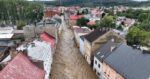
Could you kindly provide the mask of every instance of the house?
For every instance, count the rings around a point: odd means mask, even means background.
[[[85,35],[91,32],[91,30],[87,27],[74,27],[73,30],[74,30],[75,38],[77,44],[80,48],[80,36]]]
[[[43,64],[44,70],[46,73],[45,74],[45,78],[43,79],[49,79],[51,68],[53,53],[51,49],[52,49],[51,46],[51,45],[44,41],[38,40],[33,40],[35,41],[25,43],[21,45],[17,48],[18,51],[22,51],[22,52],[26,51],[28,57],[33,61],[41,61],[45,64]]]
[[[12,27],[0,27],[0,40],[9,40],[13,37],[14,33],[12,32],[14,32],[14,28]]]
[[[56,37],[57,30],[59,27],[61,23],[58,23],[62,21],[61,20],[57,18],[58,19],[54,18],[53,19],[47,20],[42,21],[36,24],[36,26],[31,24],[32,25],[27,25],[24,27],[23,28],[23,29],[25,40],[30,40],[38,36],[38,34],[41,34],[42,32],[46,32],[54,37]]]
[[[112,38],[116,39],[115,40],[115,42],[119,42],[123,40],[120,36],[111,29],[109,28],[99,28],[90,33],[86,35],[85,34],[84,41],[84,51],[85,49],[84,53],[85,51],[84,56],[87,61],[89,65],[90,63],[92,66],[93,61],[92,63],[94,57],[94,53],[98,48],[104,44],[109,40]]]
[[[14,42],[11,40],[0,40],[0,46],[8,47],[12,47],[15,46]]]
[[[75,25],[76,25],[76,21],[84,16],[80,15],[70,15],[69,17],[69,21],[72,26]]]
[[[102,72],[101,72],[104,77],[106,77],[103,79],[149,79],[150,77],[150,72],[149,74],[150,68],[150,60],[149,62],[150,57],[149,52],[148,52],[144,50],[140,50],[133,47],[128,46],[126,43],[122,43],[118,45],[107,57],[103,59],[103,62],[101,66],[102,66]]]
[[[7,66],[0,72],[0,79],[44,79],[44,74],[45,74],[44,70],[41,69],[35,65],[30,61],[28,57],[27,57],[21,53],[19,53],[13,60],[9,62]]]
[[[61,12],[50,9],[52,8],[46,7],[44,10],[44,14],[43,19],[47,19],[51,18],[56,15],[60,15]]]
[[[52,48],[55,48],[56,42],[55,36],[54,38],[53,36],[48,34],[47,32],[44,32],[40,34],[40,39],[47,42],[51,45]]]
[[[94,57],[93,69],[96,73],[97,75],[100,79],[103,78],[101,74],[102,70],[102,66],[103,60],[104,59],[110,54],[111,54],[111,53],[116,46],[117,45],[114,41],[114,39],[109,40],[106,44],[105,44],[101,46],[101,47],[96,50]]]
[[[84,50],[85,52],[84,45],[84,35],[83,35],[81,36],[80,37],[80,45],[79,49],[82,55],[86,54],[85,53]]]
[[[132,19],[124,17],[118,17],[116,21],[116,25],[119,27],[120,26],[122,26],[123,30],[124,31],[128,31],[129,28],[135,24],[135,19]]]

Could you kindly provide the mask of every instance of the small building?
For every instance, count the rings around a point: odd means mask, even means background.
[[[103,79],[104,77],[103,78],[101,74],[102,72],[102,67],[103,59],[105,59],[110,53],[111,55],[111,53],[116,46],[118,44],[114,43],[114,39],[109,40],[106,44],[105,44],[101,47],[96,50],[94,57],[93,69],[96,73],[99,78],[99,79]]]
[[[83,17],[82,15],[70,15],[69,17],[69,21],[71,25],[72,26],[76,25],[77,20]]]
[[[45,74],[44,70],[41,69],[32,63],[28,58],[29,57],[27,57],[21,53],[17,55],[13,60],[9,62],[7,66],[0,72],[0,79],[44,79],[44,74]]]
[[[118,17],[116,21],[116,23],[117,27],[121,26],[123,29],[123,31],[128,31],[129,28],[135,24],[135,19],[128,18],[124,17]]]
[[[23,28],[24,36],[26,40],[31,40],[36,37],[40,34],[44,32],[46,32],[54,37],[56,37],[57,30],[59,27],[61,23],[58,23],[62,21],[59,19],[51,19],[49,20],[45,20],[40,22],[35,25],[37,26],[33,25],[27,25],[24,27]]]
[[[80,36],[85,35],[91,32],[91,30],[87,27],[77,27],[73,28],[75,36],[76,42],[78,46],[79,48],[80,46]]]
[[[62,13],[54,10],[49,9],[51,8],[45,8],[44,13],[43,19],[47,19],[51,18],[56,15],[60,15]]]
[[[14,32],[14,28],[12,27],[0,27],[0,40],[9,40],[13,37],[14,33],[12,32]]]
[[[46,71],[44,79],[49,79],[50,75],[52,61],[53,57],[52,59],[53,55],[53,53],[51,49],[52,49],[51,46],[51,45],[44,41],[38,40],[33,40],[35,41],[25,43],[21,45],[16,49],[19,51],[23,51],[21,52],[26,51],[28,57],[33,61],[42,61],[44,64],[43,65],[45,73]]]
[[[92,65],[93,64],[94,54],[95,51],[109,40],[112,38],[116,39],[115,40],[115,42],[119,42],[123,40],[120,36],[111,29],[109,28],[99,28],[90,33],[86,35],[85,34],[84,43],[84,51],[85,49],[84,53],[85,51],[84,56],[87,61],[89,65],[90,63]]]

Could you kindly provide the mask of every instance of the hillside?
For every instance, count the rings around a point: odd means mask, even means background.
[[[72,5],[87,6],[113,6],[120,5],[135,6],[150,6],[150,1],[143,2],[139,2],[128,0],[59,0],[51,2],[45,1],[45,4],[50,5],[59,5],[68,6]]]

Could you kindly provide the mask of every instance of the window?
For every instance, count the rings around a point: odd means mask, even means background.
[[[100,76],[100,73],[98,71],[97,75]]]
[[[95,59],[95,64],[97,64],[97,61]]]
[[[100,64],[98,64],[99,69],[100,68]]]

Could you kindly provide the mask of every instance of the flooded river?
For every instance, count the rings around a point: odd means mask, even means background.
[[[73,31],[68,28],[67,27],[65,24],[63,27],[62,25],[61,33],[58,35],[59,39],[57,44],[56,51],[54,55],[52,67],[51,74],[51,78],[49,79],[98,79],[91,67],[90,67],[80,53],[78,48],[77,47],[73,38],[74,38],[74,34]]]

